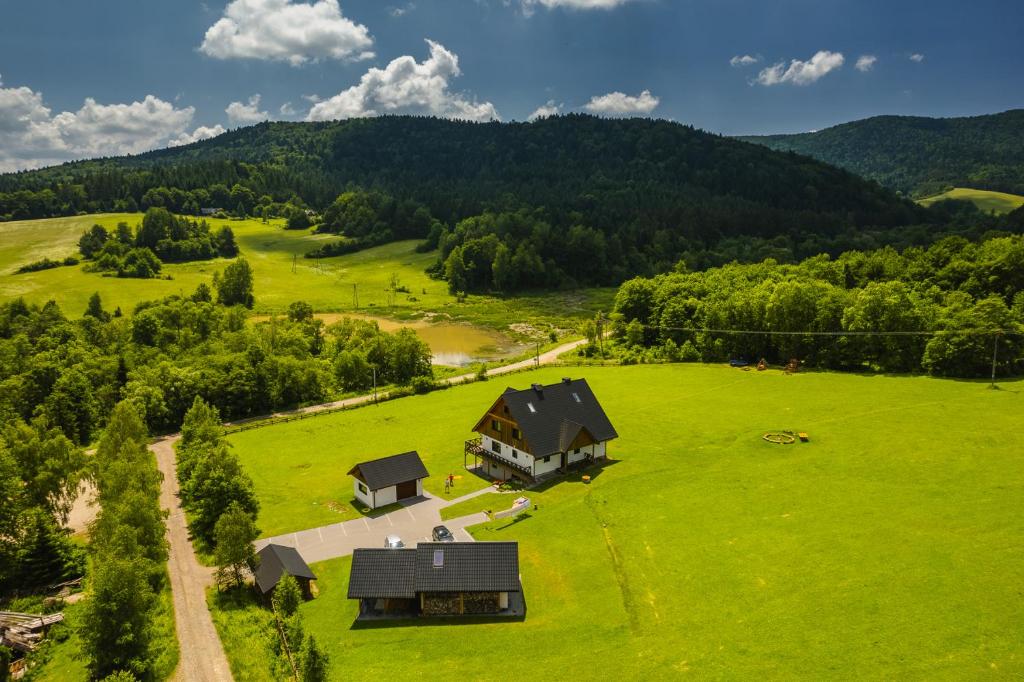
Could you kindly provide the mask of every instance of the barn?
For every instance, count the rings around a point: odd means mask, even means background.
[[[266,595],[273,590],[285,574],[293,576],[299,584],[301,590],[307,598],[311,596],[311,589],[310,582],[317,578],[295,548],[271,543],[261,549],[257,552],[258,564],[254,575],[256,587],[260,594]]]
[[[375,509],[404,500],[422,496],[423,492],[422,480],[429,475],[416,450],[379,459],[363,462],[356,465],[347,473],[354,477],[354,492],[356,499],[371,509]]]

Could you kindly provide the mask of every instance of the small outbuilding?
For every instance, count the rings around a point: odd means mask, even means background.
[[[275,588],[285,573],[294,577],[307,598],[311,596],[310,582],[317,578],[295,548],[276,544],[268,544],[257,552],[258,565],[255,571],[255,585],[260,594],[267,595]]]
[[[370,508],[374,509],[419,496],[423,494],[422,480],[429,475],[416,450],[375,460],[359,463],[347,473],[354,477],[354,490],[355,498]]]

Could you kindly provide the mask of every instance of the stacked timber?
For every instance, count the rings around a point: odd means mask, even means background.
[[[0,644],[9,648],[26,653],[33,651],[42,639],[49,627],[54,624],[63,621],[64,617],[62,612],[45,615],[0,611]]]

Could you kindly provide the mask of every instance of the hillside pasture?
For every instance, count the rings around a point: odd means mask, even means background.
[[[945,200],[963,200],[973,202],[982,212],[992,212],[998,214],[1008,213],[1024,205],[1024,196],[1009,193],[963,188],[954,188],[946,192],[919,200],[918,203],[925,206],[929,206],[937,202]]]
[[[572,670],[596,679],[668,679],[687,673],[701,677],[834,679],[847,677],[952,679],[1024,675],[1024,619],[1019,586],[1024,578],[1024,430],[1024,382],[1010,382],[993,391],[984,383],[907,377],[744,371],[715,366],[677,365],[594,368],[551,368],[351,411],[234,434],[230,440],[256,485],[263,533],[270,535],[342,520],[325,509],[325,500],[351,498],[350,466],[356,461],[416,448],[432,474],[425,487],[436,495],[448,471],[461,472],[462,443],[473,423],[505,386],[557,381],[563,374],[587,378],[621,435],[610,450],[614,463],[592,471],[593,483],[583,484],[578,474],[528,494],[539,509],[470,529],[478,540],[517,540],[528,610],[526,623],[411,624],[352,628],[357,606],[346,598],[348,557],[315,564],[320,596],[302,607],[308,629],[331,654],[333,679],[347,679],[355,669],[363,676],[409,679],[428,673],[462,679],[546,678],[555,670]],[[776,446],[761,439],[763,432],[784,429],[808,432],[810,442]],[[485,484],[466,473],[456,496]],[[496,506],[491,495],[478,499],[479,509]]]

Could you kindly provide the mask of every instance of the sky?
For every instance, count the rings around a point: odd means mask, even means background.
[[[524,121],[559,113],[586,112],[601,116],[645,116],[669,119],[726,135],[804,132],[879,114],[942,116],[977,115],[1024,107],[1024,57],[1019,30],[1024,18],[1024,2],[1004,0],[644,0],[394,0],[90,0],[0,0],[0,173],[84,158],[132,153],[187,143],[264,120],[324,120],[402,113],[476,120]]]

